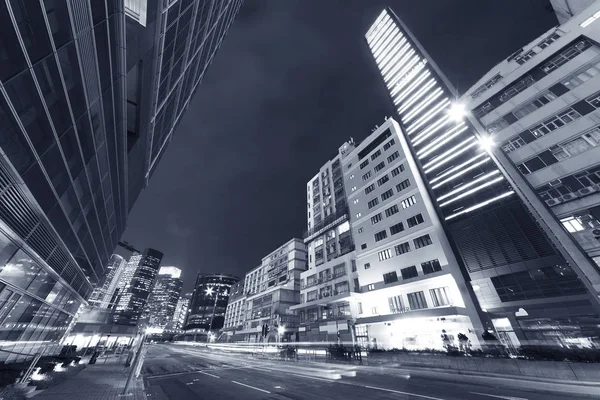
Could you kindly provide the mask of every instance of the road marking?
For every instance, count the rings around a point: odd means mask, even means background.
[[[270,394],[271,392],[266,390],[249,385],[235,381],[230,381],[233,383],[250,388],[263,392],[268,393]]]
[[[364,387],[367,388],[386,391],[401,394],[412,396],[429,399],[434,400],[444,400],[444,399],[436,397],[426,396],[428,395],[423,395],[407,392],[400,391],[389,389],[377,387],[369,386],[365,385]]]
[[[483,393],[475,392],[471,392],[469,393],[476,394],[483,396],[486,396],[503,399],[506,400],[529,400],[525,398],[524,398],[508,396],[496,395]]]
[[[216,378],[220,378],[220,377],[206,372],[200,371],[196,371],[196,372],[206,375]]]

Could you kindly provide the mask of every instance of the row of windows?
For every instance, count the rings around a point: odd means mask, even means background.
[[[516,166],[525,175],[529,174],[560,161],[570,158],[600,145],[600,128],[597,127],[592,130],[578,137],[558,145],[553,146],[548,149],[548,152],[544,152],[544,156],[539,155]]]
[[[413,227],[419,224],[424,222],[424,219],[421,213],[407,219],[407,224],[409,228]],[[390,232],[392,236],[404,230],[404,227],[402,221],[390,227]],[[374,237],[376,242],[380,241],[387,238],[387,232],[388,231],[385,230],[375,233]],[[380,216],[382,215],[378,214]],[[372,221],[373,223],[373,218]]]
[[[438,259],[428,261],[421,264],[422,269],[424,274],[429,274],[437,271],[441,271],[441,266]],[[401,273],[403,280],[410,279],[418,277],[418,271],[415,266],[412,266],[401,269]],[[399,279],[396,270],[388,273],[383,274],[383,279],[385,284],[389,284],[391,283],[398,282]]]
[[[521,66],[540,52],[535,48],[523,54],[518,55],[513,59]],[[545,39],[536,45],[538,47],[542,50],[547,47],[552,43],[560,38],[562,36],[557,32],[555,32],[549,36]]]
[[[404,313],[412,310],[427,309],[428,307],[427,301],[423,291],[408,293],[407,296],[409,307],[406,307],[401,294],[394,296],[388,298],[389,307],[391,313]],[[439,307],[449,305],[451,304],[450,292],[449,287],[441,287],[428,290],[434,307]],[[372,310],[373,314],[377,314],[377,310],[375,306]]]
[[[581,189],[598,184],[600,184],[600,166],[595,166],[595,167],[555,180],[536,189],[536,190],[543,201],[560,198],[563,196],[576,192]]]
[[[427,234],[413,239],[413,243],[416,250],[417,249],[433,244],[432,243],[431,237]],[[394,246],[395,255],[398,256],[406,253],[411,251],[410,243],[407,241]],[[382,251],[381,250],[378,254],[379,261],[382,261],[391,258],[392,254],[390,248]],[[365,263],[365,269],[367,269],[366,264]]]
[[[517,120],[522,118],[545,105],[558,97],[551,92],[546,92],[529,101],[513,111],[511,113]],[[489,124],[486,128],[489,133],[496,133],[507,127],[513,123],[512,118],[508,120],[504,117],[502,117],[497,120]]]
[[[582,116],[581,114],[572,108],[567,109],[537,125],[529,129],[529,131],[533,136],[532,140],[526,141],[522,136],[523,134],[518,135],[510,140],[502,146],[502,150],[506,153],[509,153],[547,134],[574,121]]]

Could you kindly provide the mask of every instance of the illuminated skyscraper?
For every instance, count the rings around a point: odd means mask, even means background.
[[[170,324],[166,325],[168,329],[173,329],[178,330],[183,329],[186,321],[190,306],[191,299],[192,297],[192,293],[187,293],[179,297],[177,303],[173,317]]]
[[[163,254],[157,250],[151,249],[146,249],[140,258],[139,263],[131,279],[130,284],[123,289],[123,294],[119,298],[118,302],[115,308],[113,319],[116,324],[129,325],[137,325],[144,311],[149,296],[154,286],[157,273],[158,273]]]
[[[181,269],[174,267],[161,267],[158,273],[155,284],[146,306],[144,322],[150,327],[164,329],[172,322],[180,296],[183,282],[180,278],[181,274]]]
[[[483,136],[456,100],[457,94],[434,62],[397,16],[387,8],[379,16],[366,34],[366,41],[399,117],[399,124],[422,173],[438,214],[459,261],[481,306],[480,314],[483,320],[491,320],[506,344],[561,342],[585,342],[597,331],[599,306],[594,285],[585,275],[592,267],[589,260],[574,243],[525,182],[515,185],[514,175],[506,172],[509,168],[487,137]],[[576,328],[565,330],[566,325]]]

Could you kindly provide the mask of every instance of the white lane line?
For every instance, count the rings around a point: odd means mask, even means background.
[[[272,392],[266,390],[249,385],[235,381],[230,381],[233,383],[250,388],[266,393],[270,393],[269,394]]]
[[[524,398],[508,396],[496,395],[483,393],[475,392],[470,392],[470,393],[479,395],[503,399],[506,400],[529,400],[525,398]]]
[[[401,394],[418,397],[433,400],[446,400],[441,398],[424,395],[413,393],[400,391],[389,389],[377,387],[369,386],[365,385],[364,387],[367,388],[385,391]]]
[[[196,371],[196,372],[206,375],[216,378],[220,378],[220,377],[206,372],[200,371]]]

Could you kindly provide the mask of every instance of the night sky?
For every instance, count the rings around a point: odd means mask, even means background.
[[[511,0],[493,1],[471,0],[276,0],[265,1],[246,0],[208,71],[148,187],[140,196],[130,216],[123,239],[140,248],[152,247],[165,253],[162,265],[174,265],[183,269],[184,291],[192,290],[197,272],[223,272],[240,276],[260,263],[262,257],[293,237],[300,237],[306,226],[305,185],[326,161],[334,157],[339,146],[351,137],[360,142],[393,111],[364,42],[364,35],[383,7],[390,6],[401,17],[461,93],[465,91],[495,64],[558,23],[546,0]]]

